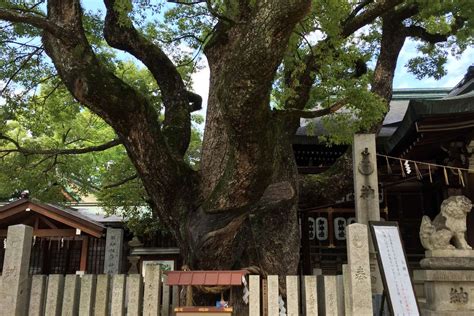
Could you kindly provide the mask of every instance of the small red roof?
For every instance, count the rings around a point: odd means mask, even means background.
[[[166,273],[168,277],[167,280],[167,284],[172,286],[177,285],[199,285],[212,286],[223,285],[240,286],[242,283],[242,277],[248,273],[246,270],[234,270],[230,271],[169,271]]]

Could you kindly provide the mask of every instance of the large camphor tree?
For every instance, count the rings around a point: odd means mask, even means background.
[[[442,77],[448,52],[459,54],[472,43],[473,1],[409,0],[333,0],[262,0],[152,1],[104,0],[105,13],[92,12],[78,0],[49,0],[45,1],[0,1],[0,85],[2,89],[0,139],[0,157],[6,173],[14,168],[13,161],[20,161],[26,166],[18,174],[38,169],[36,177],[76,179],[81,185],[113,190],[132,182],[144,189],[140,193],[155,216],[175,236],[185,262],[193,269],[234,269],[256,266],[264,273],[284,275],[296,273],[299,257],[299,234],[297,218],[299,179],[290,141],[303,118],[322,117],[331,142],[344,142],[351,138],[352,132],[374,130],[380,124],[391,97],[393,79],[399,53],[408,38],[418,40],[420,55],[409,62],[410,69],[419,76]],[[202,98],[191,90],[190,77],[199,59],[206,57],[210,71],[210,84],[200,160],[191,165],[188,150],[192,137],[192,112],[201,108]],[[127,67],[121,59],[125,51],[138,61],[134,71],[150,77],[144,82],[138,75],[124,76]],[[116,150],[117,154],[88,160],[76,169],[71,157],[105,151]],[[83,123],[90,127],[105,122],[110,129],[106,137],[100,133],[83,133]],[[115,184],[99,178],[115,164]],[[54,123],[48,124],[37,118],[47,112]],[[113,191],[102,196],[112,198],[120,193]],[[16,183],[11,175],[1,181]],[[338,178],[330,180],[337,187]]]

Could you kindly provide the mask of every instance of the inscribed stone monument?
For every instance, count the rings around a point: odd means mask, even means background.
[[[353,144],[353,170],[354,192],[354,197],[356,217],[358,223],[368,225],[368,221],[380,221],[380,215],[378,183],[375,134],[355,134]],[[369,242],[372,292],[375,294],[382,294],[383,288],[382,282],[374,248],[373,243]]]
[[[122,256],[123,242],[123,230],[115,228],[107,228],[106,239],[106,243],[104,265],[104,274],[119,274],[121,271]]]

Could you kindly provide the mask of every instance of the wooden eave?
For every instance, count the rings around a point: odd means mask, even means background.
[[[43,217],[51,219],[71,227],[75,229],[79,229],[83,232],[97,238],[101,237],[105,228],[104,226],[81,215],[72,213],[74,210],[64,210],[49,204],[45,204],[27,199],[22,199],[0,207],[0,221],[5,220],[10,217],[23,212],[28,212],[25,210],[29,209],[29,212],[33,212],[42,215]]]

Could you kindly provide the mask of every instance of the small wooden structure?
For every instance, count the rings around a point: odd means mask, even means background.
[[[245,270],[233,270],[231,271],[167,271],[167,286],[180,286],[223,287],[230,287],[232,292],[232,286],[242,286],[242,278],[249,272]],[[174,310],[177,316],[203,316],[232,315],[233,311],[233,307],[199,307],[187,306],[185,307],[176,307]]]
[[[101,254],[94,250],[101,249],[102,255],[105,250],[105,240],[103,236],[105,229],[103,225],[90,219],[73,209],[53,205],[26,198],[23,198],[4,206],[0,207],[0,242],[5,243],[8,225],[23,224],[33,227],[33,241],[30,268],[30,274],[66,274],[81,271],[92,273],[101,273],[104,267],[94,266],[93,262],[104,261],[96,257]],[[0,246],[0,263],[3,262],[4,249]]]

